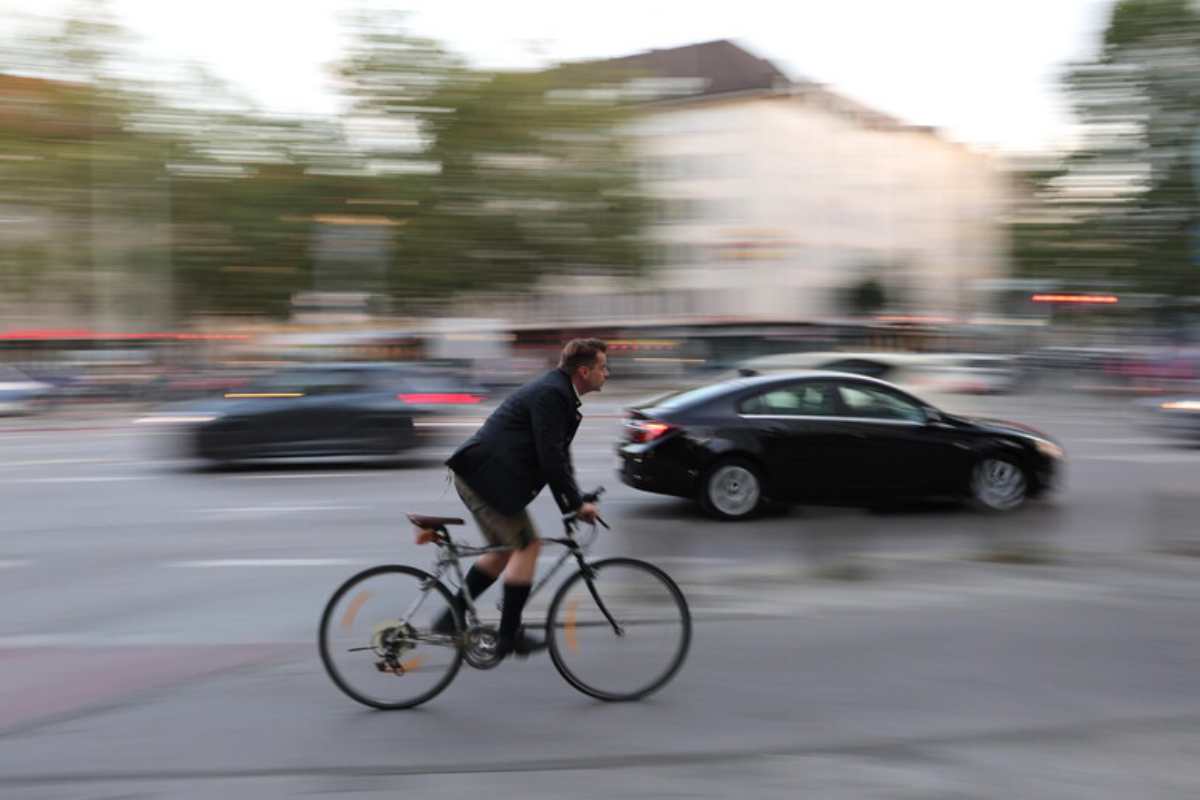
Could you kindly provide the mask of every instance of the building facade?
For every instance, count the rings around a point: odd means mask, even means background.
[[[609,61],[639,72],[631,84],[644,98],[629,132],[642,162],[646,189],[657,201],[659,211],[653,232],[659,255],[656,266],[638,286],[607,285],[591,276],[572,288],[555,279],[554,289],[520,299],[511,310],[516,318],[724,318],[814,320],[861,315],[864,286],[873,285],[877,310],[964,318],[986,311],[986,295],[977,288],[1006,275],[1008,178],[1000,160],[947,140],[934,130],[905,123],[851,101],[816,83],[793,83],[771,65],[725,40]]]

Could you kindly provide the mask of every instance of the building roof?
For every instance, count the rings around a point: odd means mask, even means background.
[[[758,58],[729,40],[722,39],[668,49],[658,49],[623,57],[592,62],[592,65],[644,73],[657,78],[699,79],[695,90],[687,92],[688,96],[704,96],[765,89],[772,89],[792,84],[791,79],[766,59]]]

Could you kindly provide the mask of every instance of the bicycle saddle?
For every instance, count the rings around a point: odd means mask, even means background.
[[[464,520],[460,518],[431,516],[415,514],[405,514],[411,523],[419,528],[428,529],[432,530],[451,525],[460,525],[464,524]]]

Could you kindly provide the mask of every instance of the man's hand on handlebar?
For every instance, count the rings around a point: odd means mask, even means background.
[[[576,518],[586,523],[595,523],[598,516],[598,505],[593,502],[584,502],[575,512]]]

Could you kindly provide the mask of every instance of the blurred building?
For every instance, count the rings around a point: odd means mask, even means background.
[[[966,316],[987,311],[986,283],[1006,276],[1007,176],[997,159],[946,139],[933,129],[909,124],[862,105],[814,82],[793,81],[770,63],[726,40],[656,51],[604,62],[632,73],[626,89],[640,111],[630,131],[643,162],[647,188],[658,201],[659,212],[653,235],[660,247],[660,262],[640,287],[609,285],[589,275],[567,286],[557,277],[543,292],[514,300],[508,313],[516,319],[734,318],[804,320],[850,317],[881,310]]]

